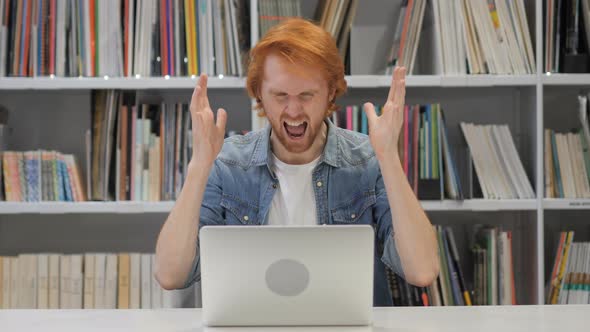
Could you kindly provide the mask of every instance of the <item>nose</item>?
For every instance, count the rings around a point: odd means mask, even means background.
[[[298,97],[296,96],[289,96],[288,99],[285,111],[286,115],[290,118],[296,119],[302,115],[303,113],[303,109],[302,104]]]

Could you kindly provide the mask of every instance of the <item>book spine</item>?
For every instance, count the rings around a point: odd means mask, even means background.
[[[65,196],[65,200],[70,202],[74,201],[72,189],[72,183],[73,179],[70,175],[67,164],[65,159],[65,155],[59,154],[59,165],[60,167],[63,180],[62,184],[64,191]]]
[[[53,178],[54,188],[53,186],[55,201],[65,201],[64,194],[63,179],[61,171],[60,171],[58,154],[54,151],[52,154],[52,168]]]
[[[18,180],[20,188],[21,196],[21,201],[31,201],[31,199],[28,193],[28,188],[26,176],[26,168],[24,154],[21,152],[17,152],[16,154],[18,170]]]

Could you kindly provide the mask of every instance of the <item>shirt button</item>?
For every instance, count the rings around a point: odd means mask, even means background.
[[[275,190],[278,186],[276,183],[273,183],[272,186]]]
[[[249,219],[249,218],[247,215],[242,218],[246,221],[250,220]]]
[[[351,217],[353,220],[356,216],[357,215],[353,213],[352,215],[351,213]]]
[[[316,183],[317,187],[321,187],[322,185],[322,183],[323,182],[319,181]]]

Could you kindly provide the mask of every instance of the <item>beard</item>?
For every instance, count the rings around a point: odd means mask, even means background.
[[[314,123],[308,118],[304,118],[296,121],[288,120],[291,124],[290,126],[284,118],[277,121],[269,121],[274,135],[280,143],[288,152],[295,153],[301,153],[307,151],[313,144],[321,132],[323,123],[323,119]]]

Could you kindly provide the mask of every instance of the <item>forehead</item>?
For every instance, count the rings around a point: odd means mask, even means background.
[[[269,54],[265,60],[264,67],[264,72],[262,84],[262,89],[267,89],[280,90],[288,92],[297,93],[300,91],[314,89],[319,90],[323,88],[327,88],[327,82],[318,66],[311,66],[299,63],[294,63],[276,54]]]

